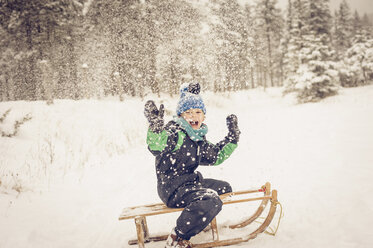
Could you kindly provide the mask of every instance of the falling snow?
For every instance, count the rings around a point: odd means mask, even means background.
[[[153,155],[146,148],[147,123],[142,115],[144,100],[133,99],[122,102],[110,100],[69,101],[61,100],[50,106],[40,102],[0,102],[0,114],[12,107],[13,119],[31,112],[33,119],[22,127],[18,136],[14,138],[0,138],[0,192],[0,247],[77,247],[129,247],[127,241],[137,236],[133,221],[117,221],[121,208],[159,202]],[[230,182],[235,190],[251,189],[269,180],[279,192],[279,199],[285,209],[283,220],[276,237],[263,235],[251,241],[249,245],[264,248],[282,248],[285,243],[288,248],[338,247],[342,248],[357,247],[367,248],[372,246],[373,240],[369,227],[373,217],[371,210],[373,202],[369,196],[372,188],[372,175],[373,118],[373,86],[350,89],[342,89],[341,94],[318,103],[298,105],[290,97],[282,98],[280,90],[272,89],[233,93],[229,96],[208,92],[204,95],[209,114],[205,122],[209,127],[209,140],[217,142],[226,135],[225,117],[232,112],[237,114],[242,135],[236,153],[219,167],[199,167],[205,177],[224,179]],[[168,234],[173,227],[177,216],[171,214],[147,218],[152,233]],[[223,208],[217,224],[242,216]],[[166,109],[174,109],[177,99],[162,97]],[[163,247],[164,243],[149,245],[149,247]],[[54,154],[54,161],[50,162],[50,154]],[[48,140],[54,145],[48,147]],[[155,95],[151,98],[160,101]],[[0,128],[5,128],[5,121]],[[247,246],[238,245],[231,248]]]

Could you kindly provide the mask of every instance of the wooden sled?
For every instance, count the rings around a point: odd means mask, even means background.
[[[271,203],[270,208],[267,216],[262,224],[253,232],[242,237],[224,240],[220,240],[219,237],[218,228],[216,218],[210,223],[210,229],[212,233],[212,241],[198,244],[193,244],[193,247],[204,248],[222,246],[226,246],[246,242],[257,237],[257,235],[265,231],[270,224],[275,214],[278,202],[277,199],[277,190],[271,190],[271,184],[268,182],[259,189],[233,192],[222,195],[220,197],[224,204],[231,204],[254,201],[262,201],[258,208],[252,216],[237,224],[227,226],[231,229],[241,228],[250,224],[256,220],[263,212],[269,201]],[[119,217],[119,220],[134,219],[137,232],[137,240],[131,240],[128,242],[131,246],[137,244],[141,248],[145,248],[145,243],[166,240],[169,235],[150,236],[146,220],[147,216],[159,215],[168,213],[182,211],[184,208],[169,208],[161,202],[157,204],[147,205],[125,208],[123,210]],[[264,195],[259,197],[249,197],[249,194],[263,192]]]

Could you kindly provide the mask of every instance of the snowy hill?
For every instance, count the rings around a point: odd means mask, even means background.
[[[49,106],[42,102],[0,102],[0,116],[11,107],[11,112],[0,126],[5,131],[12,130],[14,122],[29,113],[33,118],[21,127],[18,136],[11,138],[0,137],[0,246],[5,248],[28,247],[48,248],[53,247],[129,247],[126,242],[135,236],[135,229],[132,221],[117,221],[122,207],[159,202],[156,190],[154,159],[147,150],[145,141],[147,126],[143,113],[144,102],[149,99],[165,103],[168,121],[174,112],[177,99],[164,96],[160,98],[149,96],[143,100],[135,98],[120,102],[114,99],[73,101],[59,100]],[[205,167],[199,169],[205,177],[212,177],[230,181],[235,190],[258,187],[268,181],[278,190],[280,201],[284,208],[284,215],[278,234],[274,237],[263,234],[251,242],[233,247],[310,247],[367,248],[373,246],[373,239],[368,228],[373,221],[373,201],[370,195],[373,189],[373,153],[373,85],[359,88],[342,89],[338,96],[328,98],[320,103],[297,105],[291,96],[282,99],[279,89],[256,90],[227,94],[215,94],[208,92],[203,94],[207,109],[208,140],[216,143],[226,135],[225,118],[230,113],[237,114],[242,134],[238,148],[229,160],[218,167]],[[148,219],[150,232],[167,234],[173,226],[177,215],[170,214]],[[219,223],[242,218],[246,208],[238,206],[224,209],[218,218]],[[163,242],[149,245],[149,247],[163,247]],[[234,235],[223,231],[221,235]]]

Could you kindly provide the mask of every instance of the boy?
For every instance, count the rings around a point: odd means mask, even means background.
[[[196,170],[199,165],[219,165],[230,156],[237,146],[239,139],[240,131],[237,125],[237,118],[234,114],[227,117],[228,133],[224,140],[215,145],[208,142],[205,136],[208,130],[207,126],[203,122],[205,118],[206,109],[202,99],[199,95],[200,86],[197,82],[181,86],[181,96],[177,106],[177,116],[164,127],[164,107],[161,103],[159,111],[152,100],[146,102],[144,113],[150,124],[147,137],[148,148],[152,154],[156,156],[157,187],[160,198],[170,208],[184,208],[174,228],[168,238],[166,244],[166,248],[187,248],[191,247],[189,239],[203,230],[221,210],[222,202],[218,195],[231,192],[232,188],[227,182],[211,179],[205,179]]]

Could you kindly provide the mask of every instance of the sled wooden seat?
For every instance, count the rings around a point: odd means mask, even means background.
[[[228,226],[230,229],[240,228],[248,225],[251,223],[261,215],[269,201],[272,203],[267,217],[261,226],[251,234],[247,236],[239,238],[227,240],[219,240],[217,224],[216,218],[209,224],[212,232],[212,242],[197,244],[193,244],[193,247],[211,247],[229,245],[244,242],[254,238],[268,227],[274,216],[276,210],[277,200],[277,190],[271,190],[271,186],[268,182],[258,189],[233,192],[222,195],[220,197],[224,205],[227,204],[231,204],[254,201],[262,201],[255,213],[247,219],[237,224]],[[146,205],[124,208],[119,216],[119,220],[134,219],[137,232],[137,240],[131,240],[127,243],[131,245],[137,244],[141,248],[145,248],[145,243],[166,240],[168,235],[155,236],[151,237],[147,226],[146,217],[151,216],[182,211],[184,208],[169,208],[163,203]],[[262,191],[265,195],[258,197],[249,197],[248,195],[252,193],[257,193]]]

